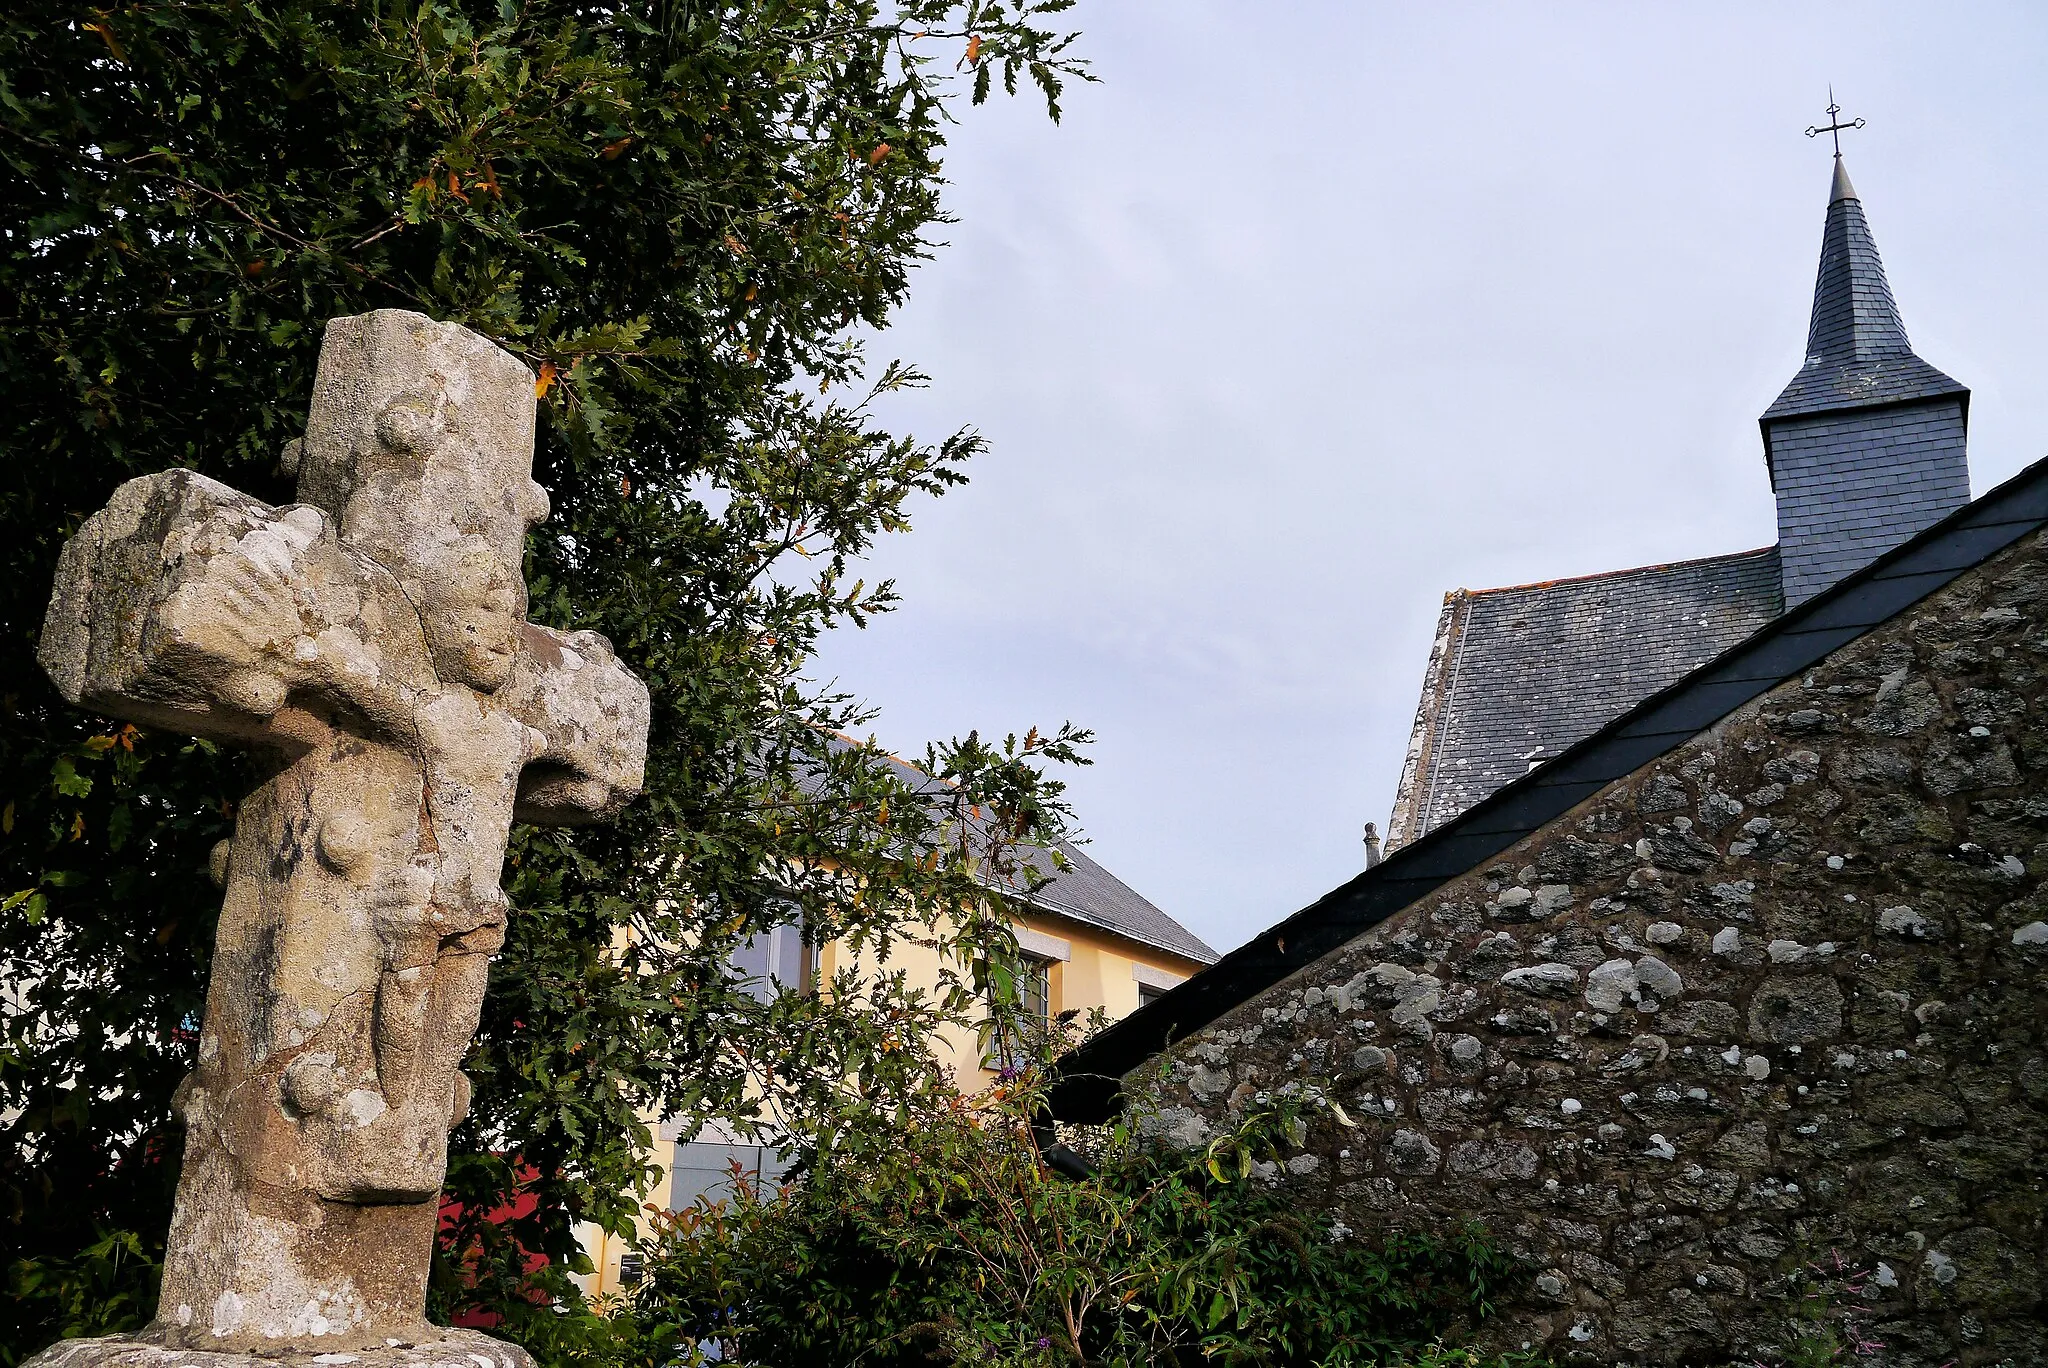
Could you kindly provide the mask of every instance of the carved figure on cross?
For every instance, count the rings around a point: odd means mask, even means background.
[[[66,699],[108,715],[248,749],[260,772],[213,864],[226,892],[195,1069],[177,1094],[188,1137],[153,1340],[176,1347],[230,1350],[297,1344],[370,1348],[434,1337],[422,1313],[449,1131],[470,1102],[460,1063],[479,1020],[490,958],[504,942],[508,903],[499,883],[511,821],[566,824],[606,819],[639,792],[649,717],[648,691],[594,632],[560,633],[525,621],[524,536],[550,509],[532,475],[534,377],[520,361],[464,329],[389,309],[328,324],[305,437],[293,446],[299,503],[275,508],[192,471],[172,470],[125,483],[65,546],[39,656]]]

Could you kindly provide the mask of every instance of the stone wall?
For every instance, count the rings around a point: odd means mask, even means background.
[[[1199,1033],[1131,1082],[1151,1125],[1194,1144],[1219,1120],[1286,1088],[1326,1088],[1354,1122],[1319,1121],[1303,1154],[1267,1176],[1334,1210],[1352,1231],[1478,1220],[1531,1264],[1531,1281],[1489,1333],[1581,1363],[1779,1363],[1820,1329],[1875,1347],[1854,1361],[1894,1365],[2046,1364],[2043,1150],[2048,1150],[2048,803],[2048,548],[2032,537],[1534,835]]]

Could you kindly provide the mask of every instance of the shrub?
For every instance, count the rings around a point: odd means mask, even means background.
[[[1437,1346],[1492,1312],[1495,1291],[1517,1266],[1478,1230],[1353,1236],[1331,1213],[1300,1207],[1277,1176],[1314,1103],[1293,1101],[1249,1117],[1199,1151],[1176,1149],[1126,1121],[1095,1138],[1093,1171],[1079,1178],[1055,1171],[1046,1131],[1032,1127],[1040,1101],[1036,1068],[975,1099],[944,1099],[904,1118],[894,1142],[823,1153],[804,1173],[773,1191],[738,1182],[731,1200],[658,1215],[644,1252],[647,1278],[621,1313],[640,1333],[740,1364],[993,1365],[1393,1364],[1480,1364],[1483,1359]]]

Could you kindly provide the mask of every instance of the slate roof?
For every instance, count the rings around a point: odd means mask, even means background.
[[[1967,389],[1913,355],[1856,190],[1839,158],[1835,163],[1804,364],[1760,421],[1778,505],[1780,539],[1777,548],[1570,580],[1447,595],[1387,833],[1392,850],[1433,829],[1752,631],[1968,502]]]
[[[1212,964],[1219,958],[1216,951],[1073,844],[1062,841],[1053,847],[1067,861],[1068,868],[1060,870],[1047,850],[1026,847],[1019,852],[1022,859],[1050,879],[1028,899],[1051,914],[1106,930],[1116,935],[1199,964]],[[880,757],[904,783],[921,792],[938,793],[944,785],[925,771],[891,754]],[[841,754],[856,749],[854,741],[836,734],[829,739],[830,749]]]
[[[1115,934],[1204,965],[1215,963],[1219,957],[1214,949],[1073,845],[1063,842],[1056,847],[1070,864],[1066,870],[1054,872],[1050,859],[1035,851],[1027,853],[1035,865],[1054,877],[1034,894],[1030,899],[1056,915],[1103,928]]]
[[[1967,403],[1968,389],[1924,361],[1912,352],[1861,204],[1842,164],[1837,158],[1826,223],[1805,361],[1797,375],[1760,418],[1766,429],[1776,419],[1831,410],[1907,402],[1954,394]]]
[[[1445,625],[1418,713],[1415,763],[1405,768],[1389,840],[1402,845],[1439,826],[1762,626],[1781,610],[1779,561],[1775,547],[1571,579],[1446,595]]]
[[[1490,860],[1607,786],[1681,745],[1734,711],[1891,619],[2019,540],[2048,526],[2048,460],[2043,460],[1804,604],[1774,619],[1749,637],[1612,721],[1584,741],[1229,953],[1214,965],[1092,1038],[1060,1060],[1049,1103],[1058,1120],[1100,1122],[1115,1113],[1122,1077],[1172,1041],[1185,1038],[1440,887]]]

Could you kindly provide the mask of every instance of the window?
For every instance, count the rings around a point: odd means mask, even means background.
[[[1050,963],[1046,960],[1026,956],[1018,974],[1017,985],[1020,1009],[1033,1024],[1046,1022],[1050,1015]]]
[[[735,947],[730,962],[733,969],[745,982],[745,990],[762,1002],[770,1001],[780,991],[809,992],[815,972],[815,950],[806,942],[800,922],[764,931]]]
[[[1012,1021],[998,1023],[991,1032],[983,1062],[985,1068],[998,1069],[1011,1062],[1018,1051],[1016,1047],[1022,1033],[1043,1033],[1050,1018],[1050,977],[1051,961],[1020,952],[1013,964],[1016,1004]]]
[[[671,1176],[670,1210],[688,1209],[703,1196],[716,1203],[731,1199],[735,1164],[744,1178],[772,1190],[791,1166],[785,1153],[772,1145],[731,1144],[708,1141],[689,1141],[676,1144]]]
[[[1137,1010],[1141,1010],[1163,997],[1186,981],[1183,975],[1154,964],[1134,962],[1131,967],[1131,973],[1137,989]],[[1373,848],[1370,843],[1373,829],[1369,823],[1366,828],[1368,840],[1368,862]]]

